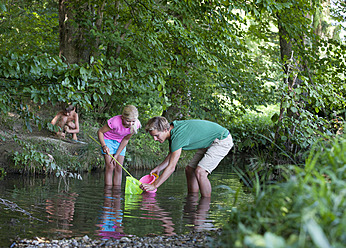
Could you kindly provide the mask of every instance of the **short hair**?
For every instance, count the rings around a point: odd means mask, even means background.
[[[170,128],[170,124],[165,117],[159,116],[158,117],[154,117],[150,119],[147,123],[145,127],[146,132],[152,131],[155,130],[162,132],[169,129]]]
[[[69,105],[63,110],[68,113],[74,110],[75,108],[75,106],[73,105]]]
[[[138,119],[138,111],[136,107],[132,105],[129,105],[125,106],[123,110],[122,115],[124,118],[133,119]]]

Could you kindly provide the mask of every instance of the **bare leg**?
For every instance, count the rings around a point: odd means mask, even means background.
[[[74,122],[72,121],[71,121],[66,124],[69,128],[70,129],[74,129],[72,130],[76,129],[76,126]],[[77,140],[77,134],[75,133],[72,134],[72,139],[75,140]]]
[[[189,194],[194,193],[198,193],[199,191],[199,187],[197,179],[195,172],[195,169],[189,166],[186,166],[185,171],[187,181],[188,191]]]
[[[105,154],[104,153],[105,163],[105,176],[104,181],[105,179],[105,185],[108,186],[112,186],[113,184],[113,178],[114,164],[112,163],[112,159],[109,155]]]
[[[119,186],[121,185],[122,177],[122,169],[120,165],[119,165],[114,161],[113,162],[115,165],[115,167],[113,181],[113,185],[115,186]],[[119,155],[118,157],[118,161],[122,166],[124,161],[124,156]]]
[[[198,183],[202,198],[203,197],[211,197],[211,186],[210,182],[208,178],[209,173],[204,169],[198,166],[195,171],[195,173]]]

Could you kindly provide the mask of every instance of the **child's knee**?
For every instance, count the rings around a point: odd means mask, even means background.
[[[106,161],[105,165],[106,163],[106,168],[109,169],[114,169],[114,167],[115,167],[113,163],[109,161]]]
[[[122,172],[122,168],[118,165],[116,165],[115,168],[116,173],[118,173]]]
[[[70,122],[67,123],[67,124],[70,128],[75,129],[76,127],[75,123],[70,121]]]

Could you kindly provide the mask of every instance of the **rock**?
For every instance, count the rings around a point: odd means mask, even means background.
[[[91,239],[86,235],[83,237],[79,237],[68,239],[63,239],[58,241],[58,244],[55,239],[50,241],[45,239],[43,243],[37,240],[17,240],[12,243],[11,248],[16,247],[55,247],[120,247],[139,247],[137,248],[146,247],[152,248],[167,247],[188,247],[208,247],[208,240],[215,238],[221,233],[221,230],[213,232],[191,232],[188,234],[180,235],[176,235],[168,237],[167,236],[143,237],[131,236],[123,237],[119,240],[112,239],[106,240]]]

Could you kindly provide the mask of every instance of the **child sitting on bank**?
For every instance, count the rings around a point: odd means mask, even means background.
[[[79,133],[79,118],[75,108],[73,105],[69,105],[68,107],[58,112],[51,122],[52,126],[53,125],[57,124],[59,131],[55,134],[59,137],[65,138],[67,132],[68,133],[72,134],[72,136],[73,140],[77,140],[77,133]]]
[[[118,115],[113,117],[109,119],[105,125],[99,129],[97,133],[99,140],[101,144],[101,151],[104,156],[105,162],[105,185],[120,186],[122,177],[122,169],[113,159],[110,155],[112,155],[122,166],[123,164],[126,150],[126,146],[129,140],[133,134],[137,133],[137,129],[141,128],[141,125],[138,119],[138,111],[136,107],[132,105],[126,105],[123,110],[122,115]]]

